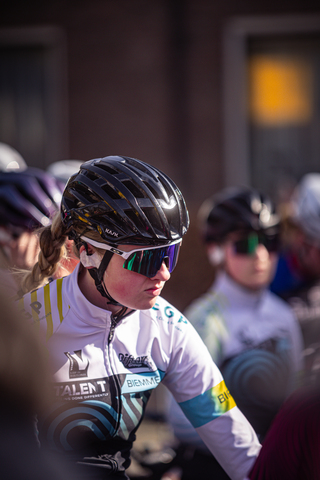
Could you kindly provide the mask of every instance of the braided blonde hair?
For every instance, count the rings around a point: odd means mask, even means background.
[[[66,246],[66,241],[71,229],[80,236],[84,232],[84,228],[72,227],[68,231],[62,222],[60,213],[57,213],[52,222],[51,226],[45,227],[39,230],[39,242],[40,250],[37,263],[34,266],[31,271],[21,271],[16,274],[19,278],[20,289],[18,296],[24,295],[26,293],[34,290],[47,283],[49,278],[53,277],[59,266],[68,258],[68,254]],[[98,242],[104,243],[103,238],[95,231],[90,231],[85,233],[87,237]],[[105,251],[103,249],[95,248],[102,258]],[[79,253],[75,244],[73,252],[79,259]]]
[[[59,211],[54,218],[51,225],[40,230],[39,233],[39,240],[40,250],[37,263],[34,266],[31,271],[25,274],[22,278],[20,282],[21,293],[24,294],[37,288],[47,282],[49,278],[53,276],[62,258],[66,256],[66,250],[65,243],[67,239],[67,231],[62,223]]]

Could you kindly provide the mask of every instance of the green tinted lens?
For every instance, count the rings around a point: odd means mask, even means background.
[[[168,246],[152,249],[140,250],[132,253],[124,263],[123,267],[128,270],[141,274],[150,278],[154,277],[160,269],[163,262],[165,262],[170,274],[176,266],[181,243]]]
[[[241,239],[234,242],[234,251],[238,254],[253,255],[259,243],[259,239],[257,234],[253,232],[254,233],[251,233],[247,236]]]
[[[257,232],[252,232],[245,237],[241,239],[234,242],[234,251],[238,254],[252,255],[255,253],[258,243],[264,245],[269,252],[274,252],[278,251],[279,247],[279,234],[267,235],[263,232],[255,233]]]

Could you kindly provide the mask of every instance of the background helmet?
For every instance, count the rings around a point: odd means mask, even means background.
[[[59,209],[62,193],[62,189],[55,178],[41,169],[30,167],[22,171],[12,171],[0,172],[0,225],[5,226],[18,233],[27,230],[49,225],[52,218]]]
[[[320,239],[320,173],[309,173],[304,176],[294,191],[291,199],[291,203],[293,215],[293,219],[302,229],[310,237],[319,241]]]
[[[77,173],[81,166],[83,162],[79,160],[62,160],[55,162],[51,163],[47,168],[47,172],[51,174],[59,181],[63,184],[63,189],[69,179],[73,174]]]
[[[67,229],[71,227],[77,231],[78,235],[84,235],[92,231],[98,232],[104,242],[114,245],[124,244],[147,245],[164,245],[182,237],[187,231],[189,224],[188,212],[182,194],[173,181],[158,169],[139,160],[127,157],[113,156],[91,160],[82,164],[79,172],[70,178],[64,191],[61,206],[62,220]]]
[[[201,225],[203,239],[206,243],[223,241],[228,234],[232,232],[241,230],[248,231],[258,231],[272,229],[272,233],[277,233],[279,226],[279,218],[275,211],[275,207],[270,199],[253,188],[239,187],[231,187],[223,190],[205,202],[200,209],[199,214]]]
[[[18,151],[12,147],[5,143],[0,142],[0,171],[15,171],[19,170],[21,171],[26,169],[27,165],[25,161]]]

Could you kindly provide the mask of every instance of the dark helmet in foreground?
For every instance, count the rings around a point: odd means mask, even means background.
[[[99,242],[115,247],[124,244],[131,245],[157,247],[166,246],[179,241],[186,232],[189,226],[189,217],[185,202],[180,191],[171,179],[159,170],[139,160],[128,157],[116,156],[103,157],[83,163],[79,172],[70,178],[64,191],[61,206],[62,221],[67,231],[78,247],[82,244],[87,248],[86,241],[90,239],[90,233],[99,234]],[[110,250],[106,250],[99,266],[88,270],[93,279],[100,294],[108,299],[109,303],[120,305],[109,293],[104,282],[104,273],[114,253]],[[122,306],[122,314],[126,311],[126,307]]]
[[[276,233],[279,228],[279,216],[276,214],[275,207],[271,199],[252,188],[240,187],[231,187],[225,189],[218,193],[210,199],[204,202],[199,212],[199,217],[201,224],[202,236],[204,243],[216,242],[218,243],[224,240],[227,235],[236,231],[256,231],[267,230],[271,233]]]
[[[80,171],[69,179],[63,194],[61,207],[63,223],[67,229],[75,228],[79,235],[85,235],[94,230],[101,236],[101,241],[116,246],[120,244],[145,245],[155,246],[167,244],[181,238],[187,231],[189,224],[189,217],[185,202],[180,191],[171,179],[158,169],[139,160],[127,157],[113,156],[91,160],[82,164]]]
[[[62,194],[62,190],[55,178],[41,169],[30,167],[24,170],[0,172],[0,225],[10,229],[13,232],[18,234],[24,231],[46,226],[50,224],[53,216],[59,211]]]

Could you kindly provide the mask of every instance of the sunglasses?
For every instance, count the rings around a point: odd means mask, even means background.
[[[84,236],[81,236],[82,239],[95,247],[110,251],[124,258],[123,268],[140,274],[150,278],[154,277],[160,269],[164,261],[170,274],[174,269],[177,263],[177,262],[182,240],[180,239],[175,241],[168,245],[161,247],[158,246],[145,248],[135,249],[128,252],[123,251],[104,243],[97,242]]]
[[[238,254],[247,255],[253,255],[255,252],[259,244],[263,244],[269,253],[276,252],[279,250],[279,234],[268,235],[261,232],[257,233],[253,232],[240,239],[233,242],[234,252]]]

